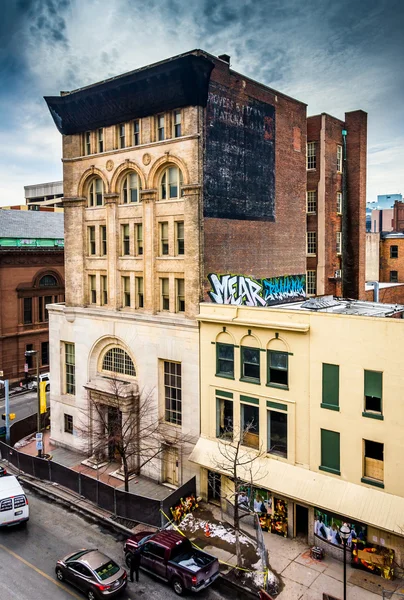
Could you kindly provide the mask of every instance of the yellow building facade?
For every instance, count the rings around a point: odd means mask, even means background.
[[[374,303],[345,303],[335,300],[325,309],[311,310],[308,302],[273,308],[262,308],[204,303],[200,305],[201,409],[201,435],[190,459],[200,465],[202,493],[207,500],[218,501],[231,500],[234,490],[223,463],[223,446],[242,435],[244,452],[258,455],[254,470],[258,475],[251,488],[249,472],[245,471],[246,491],[257,513],[265,507],[266,529],[292,537],[303,534],[311,544],[321,545],[334,555],[343,554],[336,530],[340,522],[348,522],[361,543],[375,546],[373,552],[387,553],[392,548],[399,563],[404,550],[404,487],[401,460],[404,451],[403,426],[404,422],[402,352],[404,341],[404,322],[398,318],[403,307],[390,307],[383,311]]]

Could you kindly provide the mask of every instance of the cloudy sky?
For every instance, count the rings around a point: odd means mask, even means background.
[[[71,90],[195,48],[201,48],[213,54],[230,53],[232,68],[307,103],[308,115],[326,112],[342,119],[345,111],[362,109],[368,112],[368,200],[376,199],[376,194],[404,192],[404,0],[185,0],[3,0],[0,27],[0,205],[24,203],[24,185],[62,179],[61,156],[61,137],[56,129],[43,99],[44,95],[58,95],[61,90]]]

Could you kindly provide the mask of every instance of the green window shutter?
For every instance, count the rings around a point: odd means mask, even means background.
[[[321,464],[320,469],[338,474],[340,474],[340,434],[337,432],[321,429]]]
[[[364,375],[364,386],[365,390],[364,395],[373,397],[382,398],[382,372],[373,371],[369,371],[365,370]]]
[[[334,407],[339,407],[339,366],[337,365],[327,364],[323,363],[323,367],[322,392],[322,404]]]

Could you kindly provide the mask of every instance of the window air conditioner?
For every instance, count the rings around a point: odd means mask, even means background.
[[[342,275],[342,271],[339,269],[337,270],[335,270],[334,278],[339,279],[341,279]]]

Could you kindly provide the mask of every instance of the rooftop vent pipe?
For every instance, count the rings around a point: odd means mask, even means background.
[[[218,58],[223,61],[229,64],[230,66],[230,55],[226,54],[222,54],[217,56],[219,57]]]
[[[379,282],[377,281],[369,281],[366,283],[374,285],[373,286],[373,301],[375,302],[379,302]]]

